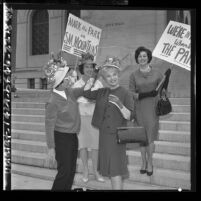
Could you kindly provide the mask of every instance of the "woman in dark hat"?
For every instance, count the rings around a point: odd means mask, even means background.
[[[91,124],[92,116],[94,111],[95,103],[81,96],[78,100],[80,113],[81,115],[81,127],[80,132],[78,136],[79,143],[80,157],[82,161],[83,167],[83,176],[82,178],[83,182],[88,182],[89,178],[88,159],[88,151],[91,151],[92,162],[93,172],[97,181],[104,182],[104,180],[100,175],[97,170],[98,152],[98,148],[99,136],[98,129],[94,128]],[[93,76],[94,77],[97,70],[93,55],[86,53],[87,54],[83,54],[78,67],[81,75],[81,78],[75,83],[73,87],[76,88],[83,87],[92,77]],[[93,90],[103,87],[102,83],[97,79],[94,85],[95,86],[90,89]]]

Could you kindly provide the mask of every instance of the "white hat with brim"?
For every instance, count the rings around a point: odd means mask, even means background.
[[[58,69],[55,73],[54,78],[55,76],[55,81],[52,87],[55,88],[62,82],[66,75],[69,69],[69,67],[68,66],[61,68],[62,67],[58,68]]]

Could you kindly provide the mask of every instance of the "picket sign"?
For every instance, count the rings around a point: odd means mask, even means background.
[[[81,57],[82,53],[87,53],[87,52],[91,53],[94,57],[94,61],[95,60],[98,52],[98,49],[102,30],[99,28],[86,22],[83,20],[71,14],[69,14],[68,20],[65,33],[62,47],[62,51],[72,54],[78,57]]]
[[[155,48],[154,49],[152,54],[153,56],[171,63],[175,65],[179,66],[190,71],[191,69],[191,36],[190,25],[185,24],[173,21],[170,21],[163,33]]]

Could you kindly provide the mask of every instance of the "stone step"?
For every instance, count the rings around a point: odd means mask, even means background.
[[[45,108],[45,103],[37,102],[12,102],[12,108],[36,108],[34,109],[38,108],[43,109]]]
[[[165,130],[180,131],[190,131],[190,122],[186,121],[172,121],[160,120],[159,127],[160,130]]]
[[[28,115],[45,115],[45,109],[43,108],[12,108],[12,114]]]
[[[162,168],[165,169],[178,170],[190,172],[190,157],[188,156],[175,155],[171,154],[161,153],[156,153],[156,151],[153,155],[153,161],[154,167]],[[136,165],[141,164],[141,153],[137,150],[127,150],[128,162],[131,165]]]
[[[22,102],[18,106],[18,103],[12,103],[12,113],[15,114],[27,114],[27,110],[31,110],[29,112],[29,114],[39,114],[37,115],[45,114],[45,103],[24,103],[24,107]],[[190,113],[191,109],[190,105],[172,105],[172,112],[177,113]],[[19,106],[21,107],[18,107]]]
[[[44,132],[45,130],[45,125],[44,121],[43,123],[35,122],[37,123],[33,122],[26,122],[12,121],[12,124],[11,125],[12,129],[23,130],[35,131]]]
[[[159,130],[159,140],[162,141],[169,141],[174,142],[189,143],[190,141],[190,132],[178,131],[163,130]],[[11,133],[12,135],[12,139],[30,140],[36,141],[40,141],[45,142],[46,140],[45,136],[45,132],[41,132],[26,130],[20,130],[12,129]]]
[[[191,110],[191,106],[189,105],[181,105],[177,104],[179,105],[172,105],[172,112],[186,112],[184,113],[189,112],[189,114]]]
[[[145,174],[146,175],[141,175],[139,171],[141,167],[137,165],[133,166],[128,165],[129,175],[126,180],[126,181],[130,181],[131,183],[136,182],[138,182],[151,185],[160,185],[160,187],[181,188],[185,189],[189,189],[190,187],[190,173],[176,170],[170,170],[158,168],[154,167],[154,174],[150,177],[149,177]],[[90,180],[87,184],[87,185],[91,183],[91,182],[94,178],[91,159],[88,162],[89,173],[90,175]],[[82,174],[83,168],[83,166],[80,158],[79,160],[78,158],[77,163],[76,172]],[[36,168],[39,170],[37,171],[40,175],[41,172],[39,168],[35,166],[31,166],[29,167]],[[12,170],[14,170],[13,165],[20,165],[25,166],[21,164],[13,164],[12,162]],[[51,170],[49,168],[48,167],[47,171]],[[55,166],[52,170],[55,170]],[[45,176],[47,174],[41,174]],[[45,178],[43,177],[44,179],[48,179],[47,177]],[[80,180],[81,184],[83,184],[82,180],[81,182]],[[25,172],[27,171],[23,171],[21,172]],[[27,172],[31,173],[30,171]],[[51,179],[54,179],[54,175],[53,178]],[[78,183],[75,184],[78,185]]]
[[[46,142],[46,139],[45,132],[34,131],[26,130],[20,130],[12,129],[11,131],[12,139],[19,139],[24,140],[37,141]]]
[[[45,122],[45,115],[32,115],[16,114],[12,114],[12,121],[27,122],[35,122],[33,123],[41,122]]]
[[[50,90],[33,89],[20,88],[17,88],[17,93],[19,98],[15,98],[14,100],[16,101],[18,99],[28,98],[33,99],[38,99],[40,98],[43,99],[41,98],[45,99],[49,97],[50,95]]]
[[[171,103],[171,104],[176,105],[191,105],[191,98],[169,98],[169,99]]]
[[[12,144],[12,162],[20,163],[30,165],[34,165],[35,163],[40,164],[37,166],[45,167],[43,166],[44,162],[44,156],[46,152],[47,148],[44,142],[42,146],[41,143],[32,144],[28,143],[24,145],[25,144],[16,143],[13,139]],[[190,157],[188,156],[175,155],[171,154],[158,153],[154,153],[153,156],[153,162],[155,167],[167,169],[179,170],[186,171],[190,171]],[[141,163],[141,156],[139,150],[127,150],[128,161],[130,165],[140,165]],[[28,154],[30,153],[30,158],[27,160],[25,156]],[[18,155],[19,151],[25,153],[25,155]]]
[[[158,153],[163,153],[179,155],[190,156],[190,143],[181,143],[171,142],[155,141],[155,152]],[[47,152],[46,142],[25,140],[17,139],[12,139],[12,149],[17,150],[34,152],[45,153]]]
[[[12,104],[18,102],[30,102],[41,103],[45,103],[49,100],[50,96],[49,95],[45,97],[32,97],[22,96],[19,94],[18,93],[18,98],[14,98],[14,97],[11,98],[12,102]]]
[[[154,142],[155,146],[155,152],[158,153],[174,154],[177,155],[190,156],[191,149],[190,144],[191,143],[186,143],[170,142],[156,141]]]
[[[172,113],[162,116],[160,116],[160,120],[176,121],[189,121],[191,120],[191,116],[190,113],[178,112],[170,112]]]
[[[190,122],[176,121],[160,121],[159,128],[161,130],[165,130],[182,131],[190,131]],[[44,120],[42,123],[38,122],[26,122],[16,121],[12,121],[12,129],[24,130],[39,131],[45,132],[45,125]]]
[[[179,189],[179,188],[186,189],[190,189],[191,185],[191,181],[190,174],[189,172],[180,171],[176,170],[165,169],[157,168],[154,167],[153,171],[154,171],[153,175],[150,177],[148,177],[145,173],[144,175],[140,174],[139,169],[140,171],[140,166],[136,166],[128,166],[129,171],[130,175],[129,179],[133,181],[137,181],[145,183],[149,183],[157,185],[167,186]]]
[[[15,121],[37,122],[44,122],[45,120],[45,115],[29,114],[17,114],[13,113],[12,116],[12,120]],[[160,120],[171,121],[190,121],[190,113],[170,113],[170,114],[163,116],[160,117]]]
[[[33,166],[22,165],[13,163],[12,166],[12,173],[31,177],[36,178],[53,181],[55,177],[57,172],[55,169],[41,168]],[[93,175],[89,175],[89,180],[87,183],[83,183],[82,179],[81,181],[82,175],[80,172],[76,172],[73,184],[74,186],[79,187],[84,189],[97,190],[110,190],[111,188],[111,184],[108,178],[105,178],[105,182],[104,183],[96,181]],[[160,190],[172,189],[176,189],[168,186],[160,186],[149,183],[144,183],[132,181],[125,179],[123,185],[123,190],[157,190],[162,189]]]
[[[191,141],[191,137],[190,132],[179,131],[163,130],[159,130],[159,140],[162,141],[177,142],[186,143],[190,143]]]
[[[47,153],[47,149],[48,150],[45,142],[35,141],[24,140],[16,139],[12,139],[11,146],[13,150],[17,150],[31,152],[43,153]]]
[[[44,101],[48,100],[49,96],[50,98],[50,93],[46,93],[47,94],[42,96],[44,97],[41,97],[40,95],[36,97],[28,97],[26,94],[23,98],[22,96],[20,97],[19,95],[19,98],[12,99],[12,103],[20,102],[24,103],[25,102],[31,102],[35,101],[37,103],[42,103],[41,99],[42,100]],[[169,99],[171,103],[171,104],[176,105],[191,105],[191,98],[169,98]]]

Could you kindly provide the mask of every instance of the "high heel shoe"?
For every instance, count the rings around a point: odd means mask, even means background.
[[[152,171],[147,171],[147,176],[151,176],[153,173],[153,165],[152,167]]]
[[[95,175],[95,179],[99,182],[105,182],[104,178],[100,177],[102,176]]]
[[[146,163],[145,169],[140,169],[140,174],[143,174],[147,173],[147,165]]]
[[[96,177],[96,180],[100,182],[105,182],[105,180],[101,177]]]
[[[87,183],[89,179],[90,178],[86,177],[88,178],[82,177],[82,181],[85,183]]]
[[[144,174],[148,172],[147,171],[146,169],[143,170],[142,168],[140,171],[140,174]]]

